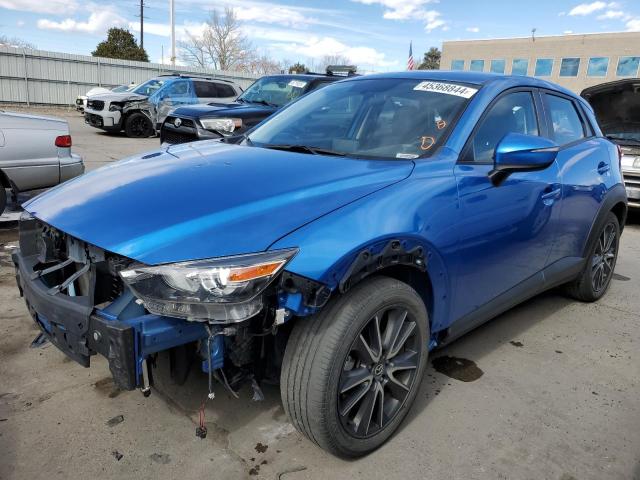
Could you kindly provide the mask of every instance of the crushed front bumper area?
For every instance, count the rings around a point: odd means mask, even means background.
[[[121,286],[106,270],[105,264],[111,259],[106,252],[55,231],[33,219],[21,221],[20,248],[13,252],[12,259],[15,266],[17,283],[32,318],[48,339],[65,354],[85,367],[90,367],[90,357],[99,353],[106,358],[115,383],[121,389],[132,390],[137,387],[149,389],[149,382],[146,361],[149,356],[161,351],[207,338],[209,334],[202,323],[148,314],[128,289]],[[42,231],[46,230],[59,240],[41,240],[47,236]],[[213,359],[216,366],[222,362],[221,357]],[[85,255],[84,262],[77,262]]]

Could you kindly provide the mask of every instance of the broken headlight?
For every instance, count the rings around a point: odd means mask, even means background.
[[[124,103],[122,102],[112,102],[109,107],[109,111],[121,111],[124,105]]]
[[[242,128],[242,120],[237,118],[204,118],[199,120],[205,129],[218,132],[224,135],[229,135],[234,132],[235,128]]]
[[[297,249],[284,250],[152,266],[136,266],[120,272],[121,277],[151,313],[197,321],[209,321],[217,323],[239,322],[249,318],[260,311],[263,303],[261,294],[289,260],[297,253]]]

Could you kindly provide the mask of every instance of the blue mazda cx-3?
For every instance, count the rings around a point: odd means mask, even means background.
[[[262,381],[279,381],[285,409],[297,429],[324,449],[342,456],[360,456],[380,446],[398,427],[415,398],[429,353],[529,297],[561,284],[578,301],[596,301],[606,292],[612,277],[627,209],[617,147],[602,135],[589,105],[575,94],[539,79],[461,72],[425,71],[382,74],[345,79],[303,97],[244,135],[177,146],[117,162],[73,180],[27,202],[21,223],[20,248],[13,253],[18,284],[33,318],[51,342],[85,367],[96,353],[106,357],[117,386],[150,393],[154,368],[168,368],[173,382],[183,383],[193,364],[208,375],[210,399],[218,388],[234,392],[247,380],[259,398]]]

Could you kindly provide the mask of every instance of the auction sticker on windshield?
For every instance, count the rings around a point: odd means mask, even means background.
[[[456,84],[446,83],[427,81],[423,81],[414,87],[414,90],[429,92],[443,93],[445,94],[468,98],[472,97],[478,90],[478,89]]]
[[[292,80],[289,82],[289,86],[291,86],[295,88],[303,88],[306,86],[307,82],[298,80]]]

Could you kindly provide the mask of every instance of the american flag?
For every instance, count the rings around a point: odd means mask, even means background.
[[[409,54],[407,64],[407,70],[413,70],[415,66],[414,60],[412,52],[412,42],[410,42]]]

